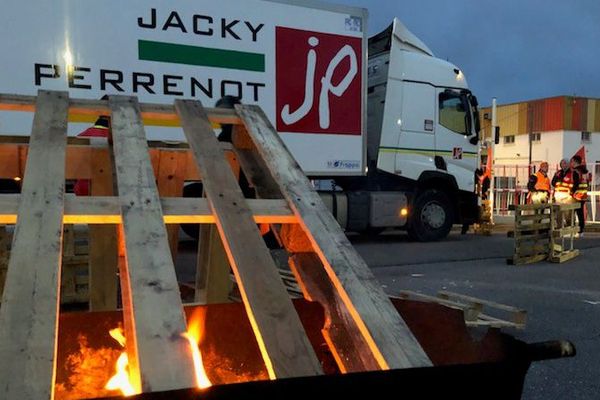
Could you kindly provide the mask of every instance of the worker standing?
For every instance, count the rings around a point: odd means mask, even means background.
[[[558,183],[563,181],[562,180],[563,176],[566,174],[570,167],[569,163],[569,159],[563,158],[560,162],[560,168],[554,175],[551,182],[551,185],[553,189],[553,198],[556,202],[555,196],[554,196],[556,192]]]
[[[548,203],[550,198],[550,190],[551,188],[550,181],[547,175],[549,166],[547,162],[542,162],[537,172],[531,175],[528,182],[529,198],[529,202],[535,204],[539,204]]]
[[[587,201],[589,186],[589,173],[586,167],[586,164],[582,162],[582,158],[578,155],[575,155],[571,160],[571,168],[574,170],[578,177],[578,181],[573,191],[573,196],[574,200],[580,203],[580,208],[576,210],[579,226],[579,236],[583,237],[585,225],[585,206]]]
[[[560,172],[560,177],[556,177],[556,182],[553,178],[553,182],[555,185],[555,190],[554,197],[556,202],[562,204],[572,204],[575,200],[573,196],[575,189],[574,189],[579,183],[579,173],[575,169],[570,167],[566,171],[564,170],[557,172],[557,176]]]

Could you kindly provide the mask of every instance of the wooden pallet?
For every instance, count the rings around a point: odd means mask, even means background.
[[[62,261],[60,283],[61,287],[60,292],[60,305],[87,303],[89,300],[89,252],[88,241],[89,233],[86,226],[80,226],[79,229],[75,229],[74,225],[64,225]],[[13,236],[12,231],[8,231],[4,226],[0,226],[0,297],[1,297],[4,285],[6,270],[10,256],[10,245]]]
[[[563,263],[577,257],[580,253],[578,249],[574,249],[574,237],[579,231],[579,227],[575,225],[575,211],[582,206],[578,203],[572,204],[554,204],[552,207],[552,212],[554,216],[552,219],[552,227],[551,244],[549,260],[555,263]]]
[[[524,329],[526,325],[527,317],[526,311],[515,307],[457,293],[443,290],[438,292],[436,297],[412,291],[404,290],[399,293],[399,298],[437,303],[452,308],[458,309],[463,311],[466,325],[472,327],[484,327]],[[496,315],[502,313],[502,317]],[[492,312],[494,316],[490,315]]]
[[[515,215],[515,230],[508,235],[514,237],[514,253],[512,257],[507,259],[507,264],[516,265],[528,264],[546,260],[548,257],[550,249],[551,223],[551,205],[547,204],[528,204],[526,205],[511,206],[510,210],[514,211]]]
[[[509,208],[515,212],[515,231],[508,232],[508,236],[514,238],[514,256],[506,260],[508,264],[515,265],[528,264],[546,260],[557,263],[565,262],[578,256],[581,252],[573,247],[575,235],[579,228],[575,224],[575,210],[581,206],[576,202],[575,204],[533,204],[514,206]]]
[[[205,110],[199,102],[177,100],[174,106],[140,105],[135,97],[111,96],[106,101],[70,100],[66,92],[40,91],[37,97],[0,95],[0,110],[36,111],[29,143],[9,143],[0,147],[5,164],[0,167],[0,176],[24,176],[21,195],[0,196],[0,224],[16,223],[0,315],[0,395],[1,399],[52,398],[60,285],[59,279],[63,244],[63,223],[90,224],[90,297],[101,296],[107,307],[114,306],[117,268],[119,273],[131,377],[136,390],[147,392],[195,387],[191,355],[182,334],[187,329],[169,242],[171,235],[165,224],[200,223],[214,224],[221,246],[212,246],[225,257],[210,267],[222,271],[199,271],[196,289],[205,289],[215,275],[224,276],[232,268],[249,318],[271,379],[323,373],[256,223],[268,224],[283,237],[287,237],[286,249],[291,255],[290,264],[305,297],[321,302],[330,318],[325,336],[343,371],[431,366],[430,360],[318,196],[262,111],[256,106],[240,106],[235,110]],[[175,157],[203,182],[206,199],[160,197],[160,188],[164,166],[148,146],[142,121],[180,121],[190,147]],[[74,115],[111,115],[111,137],[105,147],[67,146],[67,119]],[[100,183],[88,198],[65,196],[65,179],[91,179]],[[259,199],[245,199],[226,154],[239,158],[242,169],[256,189]],[[218,143],[210,123],[236,124],[233,146]],[[177,175],[178,188],[188,172]],[[164,180],[173,181],[171,170]]]

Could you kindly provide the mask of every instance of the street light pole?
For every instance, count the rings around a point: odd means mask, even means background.
[[[533,173],[531,165],[532,165],[532,155],[533,123],[533,108],[531,104],[532,103],[528,103],[528,111],[529,127],[529,131],[528,135],[529,139],[529,150],[528,167],[529,175]]]

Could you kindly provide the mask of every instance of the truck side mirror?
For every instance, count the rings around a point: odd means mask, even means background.
[[[500,140],[500,127],[498,126],[495,127],[494,138],[494,142],[495,144],[499,144]]]

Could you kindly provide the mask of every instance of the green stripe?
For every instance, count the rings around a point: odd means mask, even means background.
[[[452,155],[454,151],[450,150],[433,150],[429,149],[409,148],[403,148],[383,146],[379,150],[380,152],[389,153],[414,154],[418,154],[427,156],[444,154],[447,155]],[[463,157],[473,158],[477,156],[477,152],[471,152],[463,151]]]
[[[140,60],[164,62],[232,69],[265,72],[265,54],[263,54],[203,47],[142,40],[138,40],[138,56]]]

